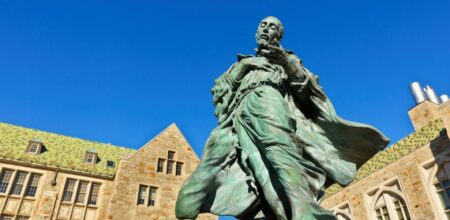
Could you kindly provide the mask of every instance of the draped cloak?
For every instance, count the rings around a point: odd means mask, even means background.
[[[352,122],[340,118],[320,85],[317,76],[305,68],[298,59],[299,73],[286,74],[281,66],[270,63],[262,57],[242,56],[228,70],[217,79],[212,90],[215,109],[215,114],[218,118],[219,124],[211,133],[206,143],[201,163],[190,177],[184,183],[179,193],[176,206],[176,218],[195,219],[199,213],[209,213],[235,216],[241,219],[253,219],[262,215],[269,219],[330,219],[331,214],[318,205],[325,187],[335,182],[346,186],[354,180],[357,168],[379,151],[386,147],[389,141],[383,134],[373,127],[364,124]],[[241,59],[253,59],[256,66],[269,66],[271,70],[257,68],[250,71],[240,80],[232,79],[233,71],[243,71],[238,68]]]

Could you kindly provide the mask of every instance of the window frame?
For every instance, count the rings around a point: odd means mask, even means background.
[[[145,206],[146,201],[147,199],[147,195],[146,197],[148,186],[140,184],[139,183],[138,189],[137,202],[137,206]],[[143,191],[140,190],[143,189]]]
[[[100,203],[100,198],[101,188],[102,184],[97,182],[90,182],[89,190],[87,200],[87,205],[90,206],[98,206],[99,201]],[[94,193],[95,191],[95,195]],[[95,189],[97,190],[94,190]]]
[[[168,150],[167,156],[167,160],[175,160],[176,151],[172,150]]]
[[[372,209],[375,213],[375,219],[380,220],[378,217],[382,217],[381,220],[386,220],[385,215],[387,214],[390,220],[401,220],[399,219],[407,220],[411,220],[410,210],[408,208],[406,204],[406,202],[403,196],[397,192],[390,190],[384,189],[374,200],[375,204],[377,203],[379,199],[383,199],[384,201],[384,205],[377,206]],[[402,217],[401,219],[399,215],[395,206],[395,201],[399,201],[403,204],[402,213]],[[376,211],[384,207],[385,207],[386,213],[382,211],[380,216]]]
[[[36,140],[30,140],[28,143],[28,145],[25,151],[27,153],[38,155],[39,154],[42,152],[43,142]],[[36,149],[33,149],[34,148]]]
[[[86,198],[89,192],[90,182],[82,180],[78,180],[77,183],[76,192],[74,202],[74,204],[81,204],[81,205],[86,203]]]
[[[106,167],[109,168],[115,168],[115,163],[116,165],[115,161],[111,160],[107,160],[106,163]]]
[[[157,158],[156,171],[158,173],[164,173],[164,167],[166,166],[164,166],[166,159],[162,158]]]
[[[344,218],[344,220],[352,220],[353,218],[352,211],[352,207],[351,207],[349,202],[347,201],[345,202],[340,204],[331,209],[331,210],[335,216],[336,216],[338,220],[341,220],[341,218]],[[342,217],[340,218],[339,219],[339,214]]]
[[[176,161],[175,166],[175,176],[182,176],[183,174],[183,167],[184,163],[179,161]]]
[[[175,161],[173,160],[167,160],[166,167],[166,174],[172,174],[173,172],[173,166],[175,163]]]
[[[78,180],[73,178],[66,178],[64,186],[63,191],[61,198],[61,202],[64,203],[74,203],[74,194],[76,194],[77,186],[77,184]],[[70,195],[69,200],[66,200],[66,195],[69,181],[73,181],[73,185],[71,190],[71,194]]]
[[[436,183],[435,179],[439,173],[441,167],[444,167],[444,173],[449,180],[450,178],[450,150],[449,150],[421,164],[422,170],[421,174],[424,181],[426,183],[427,193],[432,202],[431,203],[433,206],[434,212],[436,216],[442,219],[447,219],[450,215],[449,209],[446,209],[442,201],[440,196],[437,191],[435,185]],[[448,163],[447,168],[445,167]]]
[[[156,205],[157,198],[158,194],[158,189],[160,188],[153,186],[149,186],[149,190],[148,201],[147,206],[155,207]]]
[[[159,197],[158,193],[160,186],[142,184],[138,184],[136,200],[136,206],[139,207],[157,207],[158,205]],[[141,191],[141,188],[145,190]]]
[[[0,194],[9,194],[9,192],[8,192],[11,187],[13,181],[11,180],[14,180],[15,170],[9,169],[7,169],[3,168],[0,173],[0,189],[3,189],[2,184],[5,181],[2,181],[4,173],[5,172],[9,172],[9,175],[7,181],[5,185],[4,190],[2,193],[0,190]]]
[[[33,198],[36,197],[37,192],[38,192],[40,180],[41,180],[42,174],[39,174],[31,172],[29,175],[27,184],[25,189],[24,196],[25,197],[29,198]],[[35,182],[33,177],[37,177],[36,184],[35,186],[33,185]],[[30,190],[33,192],[32,195],[30,193],[29,195]],[[33,187],[32,190],[29,188]]]
[[[24,193],[24,187],[26,187],[28,181],[29,173],[29,172],[24,171],[20,170],[16,170],[14,176],[13,183],[12,181],[11,187],[9,191],[9,195],[14,196],[22,196]],[[17,182],[20,180],[20,183]],[[18,190],[18,192],[15,191]],[[19,188],[16,188],[17,187]]]
[[[388,215],[390,220],[397,220],[401,219],[397,214],[396,210],[394,206],[394,201],[399,200],[403,201],[406,214],[405,219],[412,219],[410,207],[404,193],[403,187],[401,182],[397,176],[392,178],[367,191],[365,195],[365,202],[369,205],[366,208],[370,219],[377,220],[379,219],[376,210],[382,206],[379,202],[381,198],[385,207],[386,205]],[[384,219],[384,217],[381,218]]]
[[[87,164],[96,164],[98,161],[98,157],[97,153],[91,152],[86,152],[84,162]],[[93,159],[92,160],[92,161],[89,160]]]

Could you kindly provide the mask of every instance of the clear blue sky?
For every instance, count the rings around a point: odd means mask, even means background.
[[[381,130],[395,142],[413,131],[407,112],[414,104],[408,88],[409,83],[416,80],[434,87],[438,94],[450,93],[450,1],[257,1],[42,1],[0,0],[0,121],[57,133],[134,148],[138,148],[171,123],[176,122],[199,155],[210,131],[217,123],[213,115],[212,98],[210,92],[214,80],[235,61],[237,53],[252,53],[255,46],[254,33],[259,20],[268,15],[279,16],[286,28],[283,46],[294,51],[309,69],[319,75],[323,86],[341,116],[351,120],[372,124]]]

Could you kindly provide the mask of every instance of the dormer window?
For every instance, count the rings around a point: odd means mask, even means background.
[[[40,139],[32,139],[31,141],[30,139],[28,146],[26,150],[26,152],[34,154],[40,154],[42,149],[43,143]]]
[[[115,166],[115,162],[111,160],[107,160],[106,165],[108,168],[114,168]]]
[[[97,151],[94,149],[88,149],[90,150],[86,151],[85,159],[85,163],[92,164],[96,164],[97,162]]]

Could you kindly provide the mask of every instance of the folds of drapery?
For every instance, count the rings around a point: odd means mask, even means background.
[[[212,90],[215,107],[215,113],[219,121],[219,126],[213,130],[206,144],[202,160],[198,168],[187,180],[180,191],[176,207],[176,213],[179,218],[195,218],[199,212],[209,212],[215,214],[245,217],[260,215],[267,216],[273,215],[280,219],[284,216],[295,215],[288,207],[283,206],[277,187],[286,188],[283,184],[273,185],[275,179],[271,177],[271,165],[267,166],[268,154],[256,143],[271,136],[255,132],[258,128],[257,124],[267,124],[267,122],[258,122],[262,115],[255,115],[245,118],[238,114],[244,109],[248,113],[255,113],[255,109],[249,107],[245,108],[239,99],[248,98],[247,95],[237,93],[240,83],[230,77],[232,71],[236,71],[234,64],[221,76],[215,81],[215,85]],[[372,156],[387,145],[388,139],[372,126],[346,121],[337,116],[333,107],[320,85],[316,76],[301,65],[301,75],[288,78],[285,83],[287,94],[284,98],[287,108],[279,110],[291,113],[294,138],[304,154],[302,159],[307,158],[302,167],[297,167],[299,173],[309,173],[304,170],[314,166],[319,170],[310,174],[320,176],[321,170],[324,172],[323,176],[329,179],[328,182],[337,182],[343,185],[349,184],[354,178],[356,173],[356,168],[360,166]],[[313,188],[305,182],[314,181],[305,176],[301,181],[297,180],[299,186],[309,189],[320,191],[323,183],[313,183]],[[320,192],[314,192],[307,195],[316,200],[320,200]],[[317,216],[330,214],[317,207]],[[270,213],[259,213],[264,206],[270,207]],[[266,117],[272,117],[264,114],[271,113],[260,109]],[[284,139],[278,139],[279,145]],[[274,202],[268,204],[267,199]],[[281,115],[276,112],[275,117]],[[240,108],[240,112],[235,111]]]

